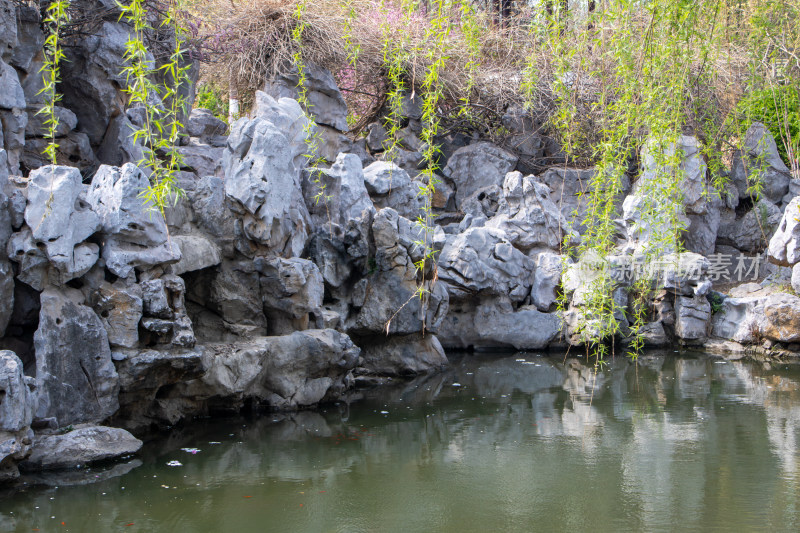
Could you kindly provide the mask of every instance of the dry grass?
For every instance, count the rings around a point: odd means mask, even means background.
[[[457,12],[449,14],[453,27],[446,44],[447,61],[441,75],[444,97],[441,108],[445,128],[477,131],[489,138],[503,137],[500,118],[510,104],[523,104],[521,81],[525,65],[532,65],[537,78],[529,104],[536,124],[546,125],[560,104],[553,88],[557,70],[564,71],[564,63],[572,76],[569,98],[574,110],[573,121],[585,150],[574,163],[592,164],[591,147],[601,140],[605,112],[596,104],[602,96],[608,103],[624,81],[616,78],[614,52],[604,44],[617,29],[612,25],[589,29],[579,14],[557,40],[539,38],[529,31],[530,12],[517,13],[516,23],[500,26],[484,15],[481,20],[480,51],[469,97],[471,114],[455,113],[468,89],[470,56],[468,43],[459,28]],[[302,47],[303,58],[333,71],[357,120],[353,130],[357,132],[376,117],[385,101],[388,85],[384,54],[385,31],[395,43],[404,43],[406,83],[418,90],[427,67],[424,51],[431,47],[431,38],[426,32],[430,21],[418,13],[410,25],[401,19],[400,10],[387,0],[388,9],[381,9],[375,0],[308,0]],[[203,76],[223,87],[234,84],[244,102],[272,76],[289,64],[297,46],[291,37],[297,0],[196,0],[192,10],[203,21],[198,37],[207,53]],[[707,124],[721,125],[735,108],[744,88],[753,58],[747,47],[750,30],[729,14],[723,14],[728,40],[710,59],[698,53],[696,64],[686,72],[684,115],[687,132],[698,133]],[[352,21],[351,44],[361,47],[355,71],[348,64],[345,4],[358,14]],[[630,18],[626,31],[646,42],[650,22],[644,11],[640,17]],[[733,139],[729,136],[701,139],[710,146],[722,149]],[[580,50],[577,54],[565,56],[563,50]],[[648,132],[630,132],[637,137]]]

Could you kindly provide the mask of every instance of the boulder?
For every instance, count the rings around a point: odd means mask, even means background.
[[[207,144],[198,143],[192,140],[187,145],[177,147],[176,150],[180,155],[181,159],[181,168],[186,171],[192,172],[199,177],[210,176],[215,176],[222,177],[222,170],[221,165],[224,148],[220,147],[219,148],[213,147]]]
[[[381,161],[376,161],[364,169],[364,181],[368,192],[376,207],[380,208],[389,207],[393,208],[403,217],[414,220],[421,214],[422,201],[420,197],[420,189],[422,183],[410,180],[409,174],[393,163]]]
[[[709,198],[709,184],[706,177],[707,166],[700,152],[700,142],[694,137],[682,135],[676,142],[663,145],[656,139],[649,140],[642,149],[642,172],[633,189],[633,193],[624,199],[622,217],[624,221],[628,239],[631,245],[637,247],[648,246],[648,242],[670,231],[676,222],[688,228],[690,224],[689,215],[706,215],[711,205]],[[680,177],[680,183],[675,187],[673,183],[675,174]]]
[[[33,419],[37,404],[37,396],[35,386],[35,379],[24,375],[22,362],[13,351],[0,350],[0,408],[0,435],[19,432],[24,429],[29,428]],[[4,458],[0,456],[0,464]]]
[[[254,262],[257,271],[260,275],[259,282],[270,334],[288,334],[296,330],[302,330],[321,326],[322,311],[321,309],[324,292],[323,278],[317,266],[307,259],[293,258],[288,259],[278,258],[271,259],[258,257]]]
[[[121,114],[112,118],[101,143],[97,150],[97,156],[99,163],[114,166],[121,166],[127,163],[137,164],[145,158],[141,139],[135,140],[135,133],[138,129],[132,122],[127,114]]]
[[[45,122],[49,119],[49,115],[40,113],[42,106],[28,107],[28,119],[25,132],[26,137],[48,137],[49,127]],[[77,116],[70,110],[60,106],[55,106],[54,109],[58,122],[55,133],[58,138],[64,137],[77,127]],[[28,139],[26,144],[32,140]],[[59,145],[63,141],[58,141]]]
[[[769,131],[762,123],[754,122],[747,130],[741,150],[734,155],[731,177],[731,181],[735,185],[740,199],[749,198],[751,194],[748,190],[757,183],[761,183],[762,196],[774,204],[780,205],[789,189],[791,174],[784,162],[780,158],[774,138]]]
[[[186,125],[186,131],[190,136],[199,138],[200,142],[207,143],[218,137],[226,134],[228,130],[228,125],[223,121],[214,116],[210,110],[199,108],[193,108],[190,113]]]
[[[759,253],[766,248],[771,235],[781,222],[782,214],[778,206],[765,199],[761,199],[741,218],[735,222],[727,240],[736,248],[744,252]]]
[[[776,342],[791,343],[800,341],[800,298],[794,295],[783,293],[769,295],[763,302],[763,314],[759,315],[759,325],[758,330],[763,337]]]
[[[33,434],[30,427],[36,408],[37,397],[35,387],[35,379],[24,375],[22,362],[13,351],[0,350],[0,483],[15,479],[20,475],[16,464],[30,453],[31,443]]]
[[[347,105],[341,93],[331,72],[313,63],[306,63],[304,70],[304,84],[311,114],[315,122],[330,126],[344,132],[349,130],[347,122]],[[267,81],[265,85],[264,92],[276,99],[287,97],[296,100],[299,96],[298,91],[299,77],[296,67],[292,66],[274,78]]]
[[[188,393],[194,390],[206,398],[221,398],[239,405],[248,398],[277,409],[287,409],[314,405],[327,398],[336,398],[348,387],[351,371],[356,367],[360,351],[345,334],[330,329],[296,332],[286,336],[255,338],[247,342],[231,345],[215,345],[208,348],[215,351],[210,368],[197,383],[188,385]]]
[[[132,348],[137,346],[139,338],[139,323],[142,317],[142,289],[140,285],[120,279],[112,283],[104,280],[95,288],[87,291],[87,302],[99,317],[107,333],[109,342],[112,347],[119,347]]]
[[[488,142],[479,142],[458,149],[449,159],[443,173],[455,184],[456,192],[456,206],[460,208],[463,201],[475,192],[478,188],[493,184],[501,186],[507,173],[514,169],[518,160],[516,156]]]
[[[692,297],[682,296],[677,296],[675,302],[675,311],[676,315],[675,332],[678,337],[683,340],[692,341],[706,338],[711,314],[711,308],[710,304],[705,296],[696,296]]]
[[[55,418],[61,426],[85,422],[99,422],[111,416],[118,408],[118,377],[112,361],[107,333],[98,316],[88,307],[81,304],[83,297],[78,290],[46,288],[41,294],[41,308],[39,318],[39,326],[34,336],[34,343],[36,355],[36,380],[39,399],[36,418]]]
[[[80,173],[77,168],[60,166],[47,166],[31,172],[27,191],[28,203],[25,212],[25,221],[32,230],[31,234],[36,245],[45,251],[47,258],[60,274],[59,282],[64,283],[87,272],[98,259],[99,249],[96,244],[83,242],[100,229],[101,218],[92,210],[87,202],[85,190]]]
[[[177,275],[199,270],[215,266],[221,264],[221,254],[218,246],[206,236],[202,234],[193,234],[189,235],[176,235],[170,238],[180,251],[181,258],[177,263],[172,266],[172,272]]]
[[[562,215],[567,221],[571,229],[581,234],[585,231],[586,227],[583,222],[586,216],[590,197],[588,193],[592,190],[597,171],[593,168],[587,169],[577,169],[558,167],[548,169],[536,179],[549,187],[550,191],[550,201],[558,207]],[[615,177],[620,182],[615,184],[619,192],[615,201],[615,213],[612,213],[612,217],[619,217],[622,212],[622,203],[631,186],[630,181],[626,175]],[[606,183],[606,187],[612,185]]]
[[[456,236],[448,236],[447,241],[439,257],[438,267],[440,279],[451,285],[451,294],[453,289],[466,293],[485,290],[493,294],[508,295],[512,301],[519,302],[529,296],[533,278],[534,262],[510,243],[502,231],[492,228],[480,227],[470,229]]]
[[[104,240],[102,255],[108,269],[117,276],[126,278],[132,273],[134,268],[146,269],[157,265],[174,263],[181,259],[179,247],[170,240],[164,219],[157,210],[151,209],[139,195],[150,185],[149,178],[133,163],[127,163],[121,167],[101,166],[92,181],[87,197],[87,201],[101,218]]]
[[[770,239],[768,249],[768,257],[771,262],[781,266],[792,266],[800,262],[800,214],[800,197],[795,197],[787,206],[778,225],[777,229]]]
[[[452,309],[443,322],[439,336],[442,343],[446,348],[462,349],[467,348],[484,349],[512,347],[519,350],[532,350],[545,348],[559,337],[562,328],[561,319],[558,314],[541,312],[532,306],[525,306],[515,309],[507,297],[487,297],[483,296],[478,302],[474,300],[460,300],[452,303]]]
[[[12,234],[7,246],[7,256],[20,265],[20,270],[17,279],[40,292],[47,283],[52,270],[50,263],[44,250],[39,248],[32,236],[30,228],[26,226],[20,231]]]
[[[219,266],[185,274],[187,290],[186,296],[188,311],[193,323],[204,324],[195,328],[202,343],[217,341],[226,334],[248,337],[265,335],[267,331],[267,320],[264,313],[258,274],[252,260],[231,261],[225,259]]]
[[[566,221],[557,207],[550,199],[550,191],[548,187],[533,180],[531,176],[525,177],[517,171],[507,174],[503,183],[503,196],[498,209],[498,214],[485,223],[487,228],[495,228],[505,233],[506,237],[515,247],[524,251],[537,247],[558,248],[568,231]]]
[[[14,49],[19,44],[16,12],[16,4],[9,0],[0,0],[0,59],[7,60],[11,57]]]
[[[545,251],[538,254],[535,259],[535,267],[533,280],[531,288],[531,300],[538,310],[544,312],[548,312],[555,303],[557,299],[557,289],[561,279],[561,275],[564,261],[561,256],[553,252]]]
[[[132,454],[138,452],[144,444],[124,429],[101,426],[84,426],[62,434],[49,434],[37,435],[34,440],[32,454],[20,465],[23,470],[31,471],[73,468]]]
[[[364,373],[391,376],[408,376],[441,370],[449,365],[443,349],[436,335],[415,333],[410,335],[398,335],[365,339],[360,340],[361,354],[359,370]]]
[[[261,92],[258,96],[258,109],[256,119],[241,119],[233,125],[228,145],[223,156],[224,182],[226,196],[237,203],[242,211],[242,229],[247,238],[284,256],[299,256],[305,246],[309,231],[309,212],[303,200],[300,178],[300,172],[305,162],[304,126],[308,121],[295,101],[284,98],[277,102]]]
[[[169,343],[178,347],[194,347],[195,339],[191,321],[188,316],[184,301],[185,283],[183,279],[173,274],[168,274],[156,279],[141,282],[143,309],[142,328],[151,333],[141,340],[147,345],[154,343],[163,344]]]
[[[81,131],[87,135],[92,146],[100,145],[113,118],[124,113],[126,99],[122,91],[127,85],[121,66],[125,63],[124,58],[131,27],[112,16],[111,20],[100,21],[99,25],[90,33],[77,40],[74,46],[65,47],[66,59],[60,63],[61,79],[58,90],[63,94],[62,105],[70,109],[76,114]],[[153,61],[152,56],[148,53],[148,61]]]

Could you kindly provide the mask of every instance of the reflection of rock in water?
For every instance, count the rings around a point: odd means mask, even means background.
[[[83,485],[88,485],[124,475],[143,464],[140,459],[133,459],[127,462],[118,464],[105,468],[89,468],[54,471],[47,471],[36,473],[23,474],[19,481],[32,485],[62,486]]]

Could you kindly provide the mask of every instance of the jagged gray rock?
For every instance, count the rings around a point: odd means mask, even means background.
[[[6,259],[0,259],[0,301],[4,302],[3,306],[0,310],[0,339],[4,335],[13,311],[14,305],[14,283],[13,270],[11,265]]]
[[[706,338],[711,315],[711,307],[709,302],[705,296],[696,296],[692,297],[682,296],[677,296],[675,302],[675,311],[676,315],[675,330],[676,335],[683,340],[694,341]]]
[[[37,396],[35,388],[35,379],[24,375],[22,362],[13,351],[0,350],[0,398],[0,432],[15,433],[29,427],[33,419],[37,403]]]
[[[242,207],[242,229],[248,238],[284,256],[299,256],[305,246],[309,231],[309,214],[302,196],[300,173],[305,162],[302,155],[306,149],[304,142],[305,125],[308,121],[297,103],[284,97],[277,102],[266,94],[257,93],[258,111],[254,120],[241,119],[234,124],[223,158],[223,167],[226,177],[224,182],[226,195]]]
[[[221,254],[219,248],[213,241],[203,234],[193,234],[189,235],[175,235],[170,238],[180,251],[181,258],[177,263],[172,266],[172,272],[178,276],[187,272],[199,270],[215,266],[221,263]]]
[[[88,307],[82,305],[83,297],[78,290],[46,288],[42,293],[38,328],[34,336],[36,356],[36,378],[39,401],[36,414],[37,418],[55,418],[61,426],[85,422],[99,422],[111,416],[118,408],[118,377],[111,358],[107,333],[97,315]]]
[[[370,374],[393,376],[405,376],[414,375],[441,370],[449,365],[448,361],[440,342],[435,335],[416,333],[409,335],[370,338],[361,340],[361,359],[359,365],[360,370]]]
[[[228,129],[228,125],[223,121],[214,116],[210,110],[202,108],[193,108],[190,113],[186,123],[186,131],[190,136],[199,138],[202,143],[207,143],[219,136],[225,135]]]
[[[792,266],[800,262],[800,217],[796,214],[800,212],[800,197],[796,197],[789,203],[784,212],[781,220],[776,231],[772,236],[769,242],[768,251],[768,257],[771,262],[783,266]]]
[[[347,105],[341,93],[331,72],[313,63],[306,63],[304,71],[304,87],[307,91],[307,97],[310,104],[309,108],[316,123],[327,125],[344,132],[349,130],[347,122]],[[265,85],[264,92],[276,99],[285,97],[297,99],[299,78],[296,67],[290,66],[285,72],[270,80]]]
[[[748,188],[760,182],[763,196],[771,202],[780,205],[788,191],[791,175],[790,171],[781,159],[773,136],[761,122],[754,122],[746,132],[742,150],[737,152],[734,156],[731,174],[731,181],[735,186],[740,199],[749,198]]]
[[[112,347],[121,347],[132,348],[137,346],[139,338],[139,323],[142,317],[142,289],[140,285],[121,279],[111,283],[104,280],[95,288],[87,290],[87,302],[94,310],[99,317],[107,333],[109,342]]]
[[[377,161],[364,168],[364,179],[366,187],[374,204],[379,208],[390,207],[394,209],[403,217],[414,220],[419,216],[422,205],[420,194],[421,183],[411,180],[407,172],[391,162]]]
[[[248,398],[275,408],[286,409],[314,405],[327,398],[337,398],[348,386],[352,370],[356,367],[360,351],[346,335],[331,329],[296,332],[285,336],[256,338],[247,342],[230,345],[212,345],[207,348],[211,351],[210,367],[201,379],[188,383],[185,389],[179,391],[181,396],[200,399],[211,398],[223,399],[236,405]]]
[[[448,236],[447,241],[440,255],[438,265],[440,278],[451,284],[452,288],[467,292],[486,290],[494,294],[507,295],[515,302],[521,301],[529,295],[534,271],[534,262],[510,243],[502,231],[492,228],[480,227],[470,229],[456,236]]]
[[[506,174],[503,184],[503,195],[498,207],[498,214],[485,223],[486,228],[495,228],[505,233],[506,237],[515,247],[525,251],[535,247],[547,247],[555,249],[563,242],[564,235],[568,233],[567,223],[560,211],[550,199],[550,191],[548,187],[533,180],[532,176],[524,177],[517,171]]]
[[[450,157],[446,166],[443,170],[444,175],[454,182],[456,189],[456,206],[460,207],[463,201],[480,188],[493,184],[501,186],[507,173],[514,169],[518,160],[516,156],[488,142],[480,142],[460,148]]]
[[[86,200],[85,191],[80,173],[77,168],[60,166],[46,166],[31,172],[27,191],[28,203],[25,212],[25,221],[32,230],[31,235],[37,245],[44,249],[48,259],[61,275],[58,281],[64,283],[87,272],[95,263],[99,255],[99,248],[95,243],[83,243],[100,228],[100,218],[90,207]]]
[[[87,201],[101,218],[104,240],[102,255],[108,269],[119,277],[127,278],[135,268],[148,268],[157,265],[174,263],[180,260],[180,251],[175,243],[169,239],[166,224],[159,212],[149,209],[140,196],[141,192],[149,186],[149,178],[133,163],[127,163],[121,167],[101,166],[92,181],[87,197]]]
[[[68,468],[87,465],[92,463],[132,454],[138,452],[144,444],[124,429],[101,426],[80,427],[62,434],[53,434],[37,435],[34,440],[33,452],[20,466],[26,471],[48,470]]]
[[[288,259],[278,258],[269,259],[259,257],[254,260],[255,267],[260,275],[259,282],[270,334],[288,334],[294,331],[320,327],[322,323],[322,304],[324,292],[323,278],[317,266],[307,259],[293,258]]]
[[[544,312],[548,312],[557,299],[556,291],[561,279],[561,275],[564,261],[560,255],[553,252],[545,251],[537,254],[535,260],[535,268],[531,291],[531,300],[538,310]]]

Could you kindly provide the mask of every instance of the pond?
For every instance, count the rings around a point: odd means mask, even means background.
[[[338,532],[645,531],[799,531],[800,523],[800,365],[725,361],[697,353],[643,355],[635,365],[619,356],[597,375],[580,359],[524,354],[453,355],[453,368],[444,373],[357,392],[349,402],[291,415],[264,413],[247,417],[195,420],[147,442],[140,456],[111,465],[28,479],[26,489],[0,494],[0,531]]]

